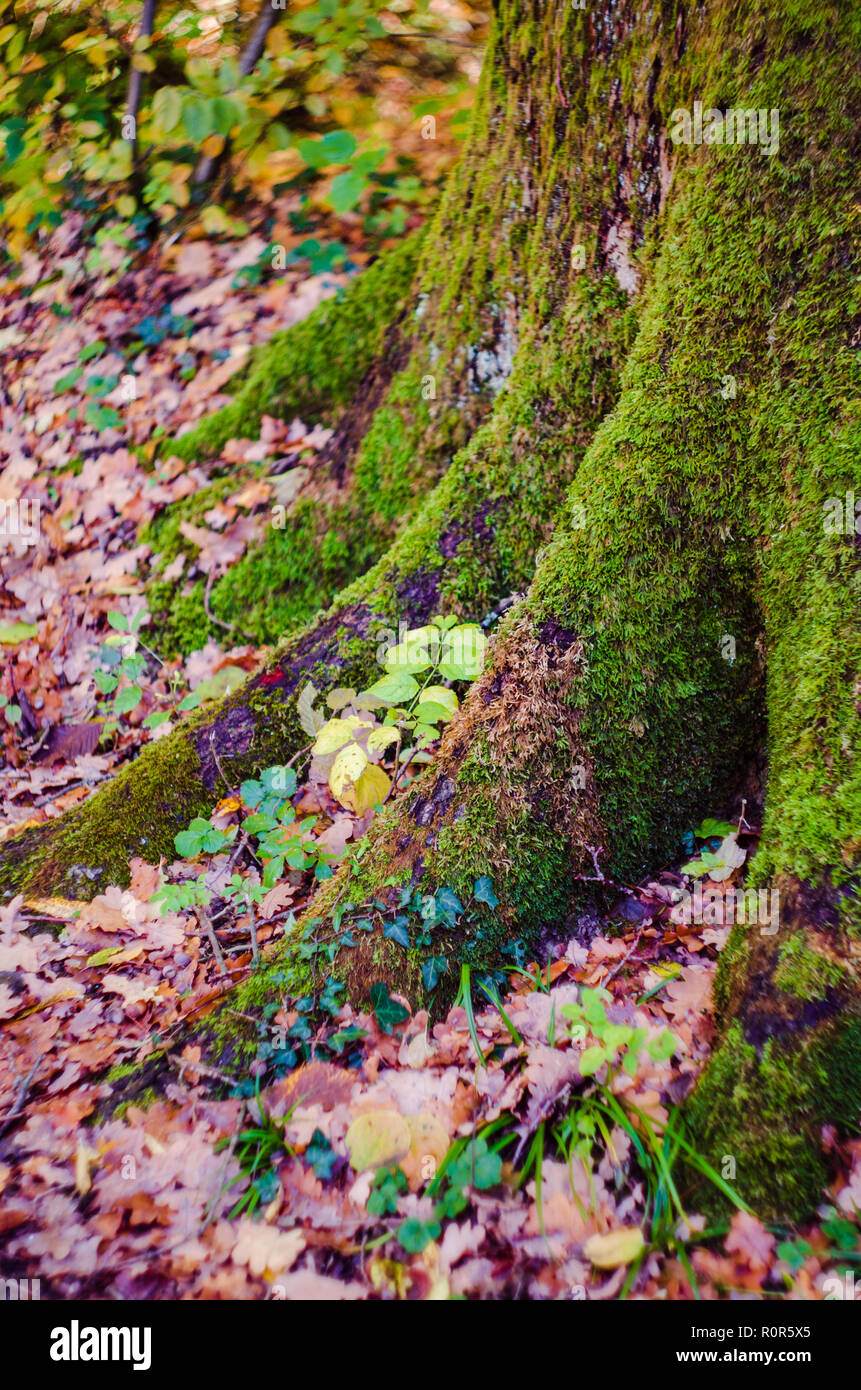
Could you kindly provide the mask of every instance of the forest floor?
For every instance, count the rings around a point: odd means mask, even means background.
[[[180,885],[202,866],[182,857],[172,866],[132,861],[130,887],[107,886],[90,904],[17,898],[0,910],[0,1272],[40,1279],[42,1298],[611,1298],[826,1297],[858,1259],[861,1143],[822,1133],[834,1180],[814,1223],[795,1230],[767,1226],[746,1210],[709,1226],[688,1193],[678,1109],[710,1054],[710,985],[728,928],[685,924],[676,902],[690,880],[677,863],[642,884],[602,891],[616,906],[548,930],[540,962],[524,959],[497,997],[434,1022],[383,991],[370,1014],[340,1006],[332,988],[316,1000],[274,1000],[249,1074],[231,1076],[205,1065],[185,1026],[202,1018],[252,969],[252,947],[274,944],[312,895],[313,875],[296,869],[254,902],[223,904],[213,937],[205,915],[153,901],[165,879]],[[34,534],[5,537],[0,595],[5,767],[1,781],[3,836],[74,807],[189,707],[239,681],[264,653],[236,627],[242,615],[214,617],[208,644],[185,657],[157,658],[146,649],[146,582],[157,560],[143,529],[167,507],[234,469],[237,486],[185,532],[167,579],[179,586],[207,585],[262,535],[274,503],[310,478],[326,432],[264,417],[259,440],[230,441],[210,465],[154,457],[153,430],[171,436],[229,399],[229,381],[252,347],[306,314],[346,276],[295,270],[259,284],[269,240],[252,230],[237,241],[183,240],[129,264],[109,245],[94,262],[73,219],[63,224],[43,258],[25,257],[22,277],[0,287],[0,493],[42,499]],[[302,768],[291,802],[315,846],[336,866],[374,818],[339,805],[315,764]],[[611,1027],[644,1030],[648,1043],[628,1069],[588,1068],[576,1025],[584,987]],[[172,1079],[121,1104],[123,1078],[156,1054]],[[227,835],[245,816],[241,791],[227,786],[215,820]],[[215,886],[235,864],[227,848],[207,856],[204,875]],[[719,1154],[709,1159],[731,1190],[732,1173]],[[357,268],[367,257],[358,230],[350,253]],[[749,849],[757,830],[746,825],[738,843]],[[677,1045],[674,1057],[660,1043],[670,1029]],[[117,653],[132,663],[116,682]]]

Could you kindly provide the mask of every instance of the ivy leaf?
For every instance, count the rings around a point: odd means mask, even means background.
[[[372,1011],[382,1031],[388,1034],[393,1033],[396,1026],[406,1021],[410,1016],[409,1009],[397,1001],[391,998],[387,987],[384,982],[376,982],[370,989],[370,1000]]]
[[[441,977],[447,970],[447,959],[442,956],[434,956],[425,960],[422,966],[422,979],[425,990],[429,993],[435,989]]]
[[[410,940],[409,933],[405,925],[406,918],[399,916],[392,922],[386,924],[383,933],[384,937],[393,940],[406,949],[410,947]]]
[[[338,1161],[338,1156],[320,1129],[315,1129],[305,1153],[305,1158],[310,1164],[317,1177],[325,1181],[331,1178],[332,1172]]]
[[[488,876],[482,876],[475,881],[474,890],[474,896],[476,901],[484,903],[493,908],[497,906],[499,901],[495,895],[492,888],[492,879]]]
[[[464,912],[463,905],[450,887],[444,886],[436,892],[436,903],[439,910],[446,916],[452,919]]]

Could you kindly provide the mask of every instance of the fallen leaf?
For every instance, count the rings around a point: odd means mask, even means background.
[[[605,1235],[596,1235],[589,1238],[583,1246],[583,1252],[593,1265],[599,1268],[610,1269],[629,1264],[641,1254],[645,1244],[642,1232],[638,1227],[621,1227]]]

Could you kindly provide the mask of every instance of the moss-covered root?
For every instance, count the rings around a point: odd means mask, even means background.
[[[329,611],[285,642],[265,669],[214,710],[201,713],[151,749],[119,778],[65,818],[4,844],[0,850],[0,889],[91,894],[109,882],[126,882],[130,855],[173,857],[173,836],[193,814],[210,808],[222,789],[220,767],[230,782],[296,754],[307,741],[297,716],[296,697],[309,680],[322,693],[337,685],[366,685],[376,669],[375,652],[384,636],[448,610],[477,621],[531,579],[537,550],[549,540],[567,487],[601,418],[616,399],[620,368],[637,328],[629,278],[603,256],[604,210],[614,197],[621,164],[633,183],[625,215],[638,235],[646,234],[662,204],[654,163],[654,91],[630,82],[624,42],[611,62],[637,120],[606,131],[604,79],[593,73],[582,121],[561,123],[554,115],[555,39],[549,29],[539,34],[541,60],[519,58],[515,75],[506,52],[493,47],[468,153],[444,198],[418,275],[434,286],[420,316],[432,368],[440,342],[467,373],[466,410],[471,417],[475,399],[495,399],[493,413],[456,454],[446,474],[386,555],[338,597]],[[525,170],[541,213],[527,205],[512,214],[506,200],[512,166]],[[376,482],[371,442],[388,413],[391,397],[377,410],[355,468],[368,464],[365,494],[371,506]],[[539,140],[519,127],[518,111],[535,97],[543,83]],[[577,11],[564,16],[572,41],[592,49],[599,41]],[[559,178],[584,159],[590,175],[559,200]],[[397,423],[390,421],[391,457],[410,437]],[[569,256],[575,232],[590,250],[585,265]],[[482,211],[483,231],[464,221],[460,204]],[[496,235],[496,217],[510,228],[508,238]],[[375,510],[390,504],[378,496]]]
[[[266,667],[225,700],[195,713],[79,808],[0,845],[0,887],[6,897],[19,890],[90,897],[109,883],[127,883],[130,856],[174,858],[173,837],[194,815],[207,812],[226,788],[266,766],[292,758],[309,742],[298,717],[297,697],[309,682],[321,693],[345,684],[361,688],[374,679],[381,642],[394,642],[400,625],[419,626],[440,610],[453,609],[472,621],[482,618],[499,599],[527,585],[537,550],[551,535],[560,499],[597,421],[614,398],[629,331],[628,297],[600,281],[590,287],[584,280],[576,314],[565,315],[539,345],[525,347],[491,419],[457,455],[444,479],[389,553],[339,597],[331,610],[283,643]]]
[[[691,1109],[716,1166],[735,1156],[740,1189],[767,1213],[795,1214],[816,1201],[823,1170],[815,1150],[821,1120],[856,1122],[859,1099],[856,881],[861,817],[859,570],[854,513],[845,514],[857,455],[856,115],[861,99],[855,69],[848,101],[846,53],[858,45],[861,17],[838,6],[810,12],[774,5],[747,15],[740,33],[737,9],[701,11],[687,37],[686,57],[658,85],[667,106],[721,107],[720,93],[744,90],[752,107],[792,111],[777,159],[734,148],[690,149],[676,169],[673,202],[621,397],[579,467],[559,533],[543,559],[525,604],[499,641],[493,664],[448,732],[438,767],[373,830],[359,873],[338,889],[364,915],[392,877],[430,892],[449,885],[467,904],[476,876],[491,875],[500,907],[432,947],[449,961],[441,990],[453,987],[461,960],[500,961],[504,939],[560,917],[599,843],[619,877],[672,853],[680,830],[721,805],[766,735],[763,655],[766,659],[770,773],[764,838],[751,883],[782,894],[780,930],[772,935],[736,926],[718,982],[720,1044]],[[334,969],[360,995],[375,975],[422,998],[418,956],[384,938],[379,928],[355,947],[345,944]]]
[[[257,351],[238,379],[239,390],[231,404],[205,419],[187,433],[162,445],[162,452],[196,460],[215,457],[230,437],[256,437],[263,414],[334,426],[383,348],[387,335],[394,337],[408,306],[422,235],[419,230],[378,260],[349,284],[340,296],[324,301],[303,322],[274,334],[265,346]]]
[[[723,1030],[711,1062],[689,1106],[700,1152],[722,1173],[761,1217],[800,1218],[820,1201],[829,1176],[822,1144],[822,1128],[826,1123],[856,1131],[861,1113],[861,949],[861,914],[855,892],[783,878],[762,891],[762,912],[735,926],[719,966],[715,995]]]
[[[762,1213],[798,1216],[818,1203],[826,1177],[819,1130],[824,1122],[857,1127],[861,1105],[861,998],[858,979],[861,920],[857,895],[861,864],[861,565],[852,502],[860,490],[861,426],[858,409],[858,114],[861,86],[856,66],[847,69],[841,50],[861,44],[861,16],[856,9],[826,8],[787,24],[782,40],[793,61],[767,69],[755,101],[791,113],[786,139],[763,187],[771,205],[786,212],[781,220],[769,213],[765,265],[775,264],[768,321],[767,372],[745,386],[751,398],[751,446],[760,461],[749,497],[762,543],[759,586],[766,627],[768,787],[763,835],[749,881],[764,895],[768,924],[736,925],[720,965],[717,993],[718,1046],[691,1108],[711,1159],[735,1158],[738,1190]],[[782,270],[794,264],[789,290]]]

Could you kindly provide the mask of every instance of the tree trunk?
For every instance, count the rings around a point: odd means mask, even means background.
[[[779,893],[778,929],[736,926],[720,964],[717,1050],[690,1108],[708,1159],[736,1158],[738,1190],[764,1213],[794,1214],[815,1202],[821,1182],[819,1125],[856,1119],[861,1096],[857,873],[861,845],[859,544],[846,495],[857,483],[857,257],[859,12],[843,2],[816,7],[664,4],[657,10],[499,0],[470,146],[425,240],[416,282],[409,372],[452,374],[442,416],[477,382],[481,404],[451,462],[387,552],[315,623],[287,639],[270,666],[213,714],[200,714],[55,828],[3,846],[7,882],[45,889],[115,881],[133,851],[150,856],[218,794],[214,750],[232,778],[300,747],[294,696],[309,678],[319,689],[367,680],[378,626],[417,625],[440,609],[478,618],[501,595],[529,582],[528,593],[500,626],[489,665],[447,731],[434,767],[371,827],[365,852],[320,891],[305,923],[339,946],[353,910],[372,917],[376,930],[339,947],[333,969],[359,1000],[378,979],[423,1002],[422,952],[385,939],[374,901],[388,901],[402,885],[453,889],[467,909],[457,929],[437,928],[431,952],[448,963],[436,996],[450,999],[462,964],[498,965],[507,940],[562,922],[583,895],[599,846],[606,874],[625,879],[674,855],[682,830],[731,804],[765,751],[769,763],[765,822],[752,880]],[[256,1008],[279,984],[308,984],[292,940],[240,990],[239,1012]],[[763,113],[759,143],[701,143],[698,120],[732,108]],[[474,901],[473,884],[488,874],[500,903],[493,913]],[[693,113],[691,145],[672,141],[683,109]],[[826,524],[840,500],[841,530]]]

